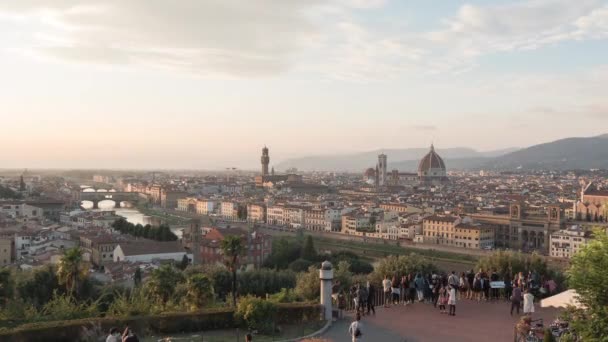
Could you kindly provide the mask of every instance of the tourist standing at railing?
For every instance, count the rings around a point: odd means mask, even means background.
[[[430,274],[428,274],[426,278],[425,276],[425,284],[424,288],[425,294],[424,296],[427,303],[432,303],[433,299],[433,295],[432,288],[433,288],[432,283],[432,275]]]
[[[505,300],[510,300],[512,294],[513,288],[513,286],[511,282],[511,278],[508,274],[504,276],[504,282],[505,286],[504,288]]]
[[[424,293],[425,283],[424,279],[420,273],[419,272],[416,276],[415,280],[415,284],[418,300],[421,303],[424,299]]]
[[[461,274],[459,278],[459,288],[460,300],[466,298],[467,292],[467,287],[468,283],[466,279],[466,276],[464,272],[461,272]]]
[[[450,285],[449,292],[448,304],[449,306],[449,315],[454,316],[455,316],[456,304],[456,288],[451,286]]]
[[[474,299],[474,291],[473,287],[475,278],[475,274],[473,270],[474,269],[472,269],[467,272],[466,276],[468,284],[467,298],[471,300]]]
[[[440,313],[447,313],[446,308],[446,306],[448,302],[448,297],[449,299],[447,288],[444,286],[442,284],[439,290],[439,305]]]
[[[399,279],[397,275],[394,275],[392,279],[391,285],[392,301],[393,305],[397,305],[399,304],[400,290],[399,288],[400,284]]]
[[[402,275],[400,285],[401,299],[404,305],[408,304],[407,303],[407,300],[409,288],[408,276],[406,275]]]
[[[499,276],[496,269],[494,267],[490,276],[490,280],[491,282],[495,282],[499,281]],[[499,289],[497,288],[492,288],[491,291],[491,299],[494,300],[498,300],[499,298]]]
[[[382,283],[384,292],[384,307],[386,308],[390,307],[389,302],[390,304],[391,296],[391,280],[390,280],[388,275],[386,275],[385,278]]]
[[[478,302],[482,300],[481,299],[483,295],[483,290],[482,285],[483,287],[482,280],[480,274],[481,273],[479,273],[475,275],[475,276],[473,284],[474,300],[475,298]]]
[[[412,304],[415,302],[416,298],[416,291],[415,278],[413,274],[411,272],[408,276],[408,285],[409,287],[408,292],[409,294],[408,299],[411,304]]]
[[[439,289],[442,284],[442,282],[436,274],[435,273],[432,277],[432,285],[431,283],[432,289],[432,296],[433,296],[432,300],[434,307],[437,307],[437,303],[439,298]]]
[[[374,302],[376,294],[376,290],[374,285],[369,281],[367,281],[367,286],[366,284],[368,297],[367,300],[367,313],[369,316],[370,312],[371,311],[375,316],[375,304]]]

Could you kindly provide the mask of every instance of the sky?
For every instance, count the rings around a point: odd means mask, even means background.
[[[258,168],[262,146],[270,146],[271,164],[292,157],[411,147],[469,147],[484,151],[512,147],[522,147],[572,136],[590,136],[608,133],[608,0],[457,1],[453,0],[204,0],[21,0],[0,2],[0,168],[163,168],[222,169],[226,167]]]

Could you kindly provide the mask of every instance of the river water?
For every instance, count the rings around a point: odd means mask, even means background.
[[[155,220],[155,218],[144,214],[139,211],[135,208],[129,208],[123,207],[115,208],[112,206],[104,207],[104,203],[99,203],[100,209],[96,209],[93,211],[114,211],[117,215],[125,218],[129,222],[135,224],[139,224],[144,225],[149,224],[153,225],[158,224],[158,220]],[[177,228],[171,227],[171,229],[180,239],[182,235],[182,228]],[[87,210],[92,210],[91,208]]]

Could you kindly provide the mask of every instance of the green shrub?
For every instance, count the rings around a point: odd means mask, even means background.
[[[290,303],[298,301],[298,297],[294,291],[295,290],[283,288],[281,291],[270,296],[269,295],[269,300],[270,300],[276,303]]]
[[[251,330],[258,330],[259,332],[268,333],[272,332],[275,320],[275,316],[277,312],[277,305],[271,301],[252,296],[240,297],[235,314],[236,321],[240,324]]]

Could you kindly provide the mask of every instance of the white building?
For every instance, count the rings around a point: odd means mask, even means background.
[[[149,240],[145,241],[139,241],[128,243],[122,243],[116,246],[113,252],[113,262],[151,262],[154,260],[170,260],[181,261],[184,255],[187,255],[189,259],[192,259],[192,254],[188,255],[181,244],[175,241],[165,242],[152,241]]]
[[[584,229],[580,226],[575,225],[567,229],[563,229],[555,232],[550,235],[550,256],[558,258],[570,258],[584,246],[586,245],[591,238],[590,236],[590,232]]]
[[[13,201],[8,201],[0,203],[0,213],[8,216],[12,218],[37,219],[43,218],[43,209],[33,206],[27,204],[22,202]]]
[[[271,225],[276,225],[281,226],[285,225],[284,215],[285,209],[286,208],[282,205],[272,205],[267,208],[267,223]]]

